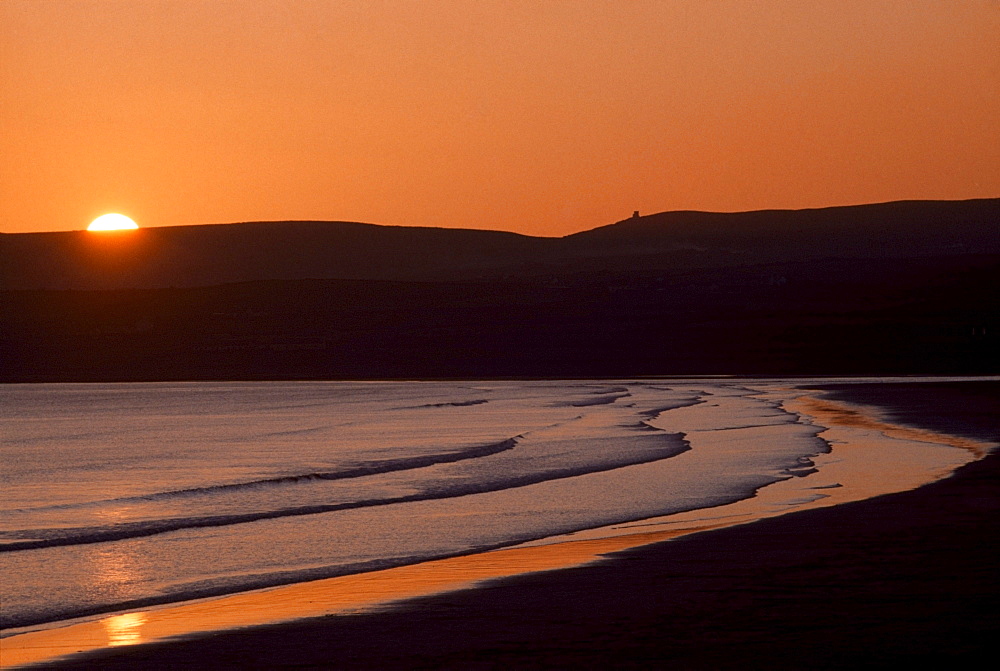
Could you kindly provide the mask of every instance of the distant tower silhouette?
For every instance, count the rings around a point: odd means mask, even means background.
[[[637,211],[636,209],[633,213],[632,217],[635,218],[639,218],[640,216],[638,209]]]

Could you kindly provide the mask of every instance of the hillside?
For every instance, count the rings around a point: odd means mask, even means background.
[[[346,222],[284,221],[147,228],[125,233],[97,234],[84,231],[0,235],[0,285],[6,288],[25,289],[45,288],[64,289],[140,288],[200,286],[266,279],[431,279],[478,275],[497,267],[543,256],[550,240],[494,231],[385,226]]]
[[[150,228],[124,234],[94,234],[83,231],[0,235],[0,289],[80,289],[190,287],[259,280],[290,279],[337,279],[453,281],[629,269],[707,268],[828,258],[869,259],[1000,253],[1000,199],[960,201],[917,201],[812,210],[792,210],[737,213],[671,212],[639,217],[562,238],[541,238],[496,231],[387,226],[346,222],[287,221]]]
[[[677,261],[687,266],[748,264],[826,258],[876,259],[947,255],[1000,253],[1000,198],[962,201],[904,201],[879,204],[804,210],[769,210],[739,213],[669,212],[624,220],[615,224],[568,236],[566,246],[581,255],[674,255]]]
[[[561,239],[534,238],[505,233],[304,222],[147,229],[137,238],[106,238],[80,233],[2,236],[5,284],[29,288],[0,290],[0,381],[58,381],[240,379],[563,377],[714,374],[1000,374],[1000,200],[953,203],[902,203],[811,211],[733,214],[669,213],[633,219]],[[94,290],[94,285],[131,287]]]

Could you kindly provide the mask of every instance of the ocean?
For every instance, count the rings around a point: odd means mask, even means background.
[[[397,382],[257,382],[1,385],[0,522],[0,627],[9,635],[67,620],[328,577],[360,573],[519,545],[627,533],[680,520],[748,520],[815,505],[827,505],[913,487],[944,476],[981,453],[933,435],[895,434],[880,423],[834,425],[828,408],[806,402],[814,395],[798,387],[825,381],[732,379]]]

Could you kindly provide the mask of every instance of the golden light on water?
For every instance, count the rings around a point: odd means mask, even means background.
[[[827,428],[824,434],[833,447],[832,452],[815,458],[825,462],[814,475],[786,479],[762,490],[756,496],[715,509],[708,520],[703,509],[582,532],[488,552],[428,561],[373,572],[336,577],[178,604],[150,610],[11,635],[3,639],[2,668],[48,661],[67,654],[217,631],[340,614],[366,612],[396,602],[461,589],[506,576],[579,566],[616,552],[711,529],[722,528],[798,510],[841,504],[887,493],[912,489],[944,476],[939,455],[930,455],[944,448],[961,448],[979,457],[994,446],[951,436],[899,426],[854,406],[806,396],[786,400],[782,407],[810,418],[810,423]],[[122,550],[94,549],[94,585],[99,593],[114,593],[119,601],[127,601],[129,587],[138,582],[145,565],[141,556]],[[947,459],[953,469],[973,456],[961,453]],[[887,488],[883,472],[899,477],[902,463],[902,480]]]
[[[111,231],[137,229],[138,225],[130,218],[124,215],[116,213],[109,213],[96,218],[87,228],[88,231]]]
[[[112,647],[137,644],[143,641],[141,629],[147,618],[146,614],[142,612],[134,612],[111,617],[101,620],[101,624],[107,633],[108,645]]]

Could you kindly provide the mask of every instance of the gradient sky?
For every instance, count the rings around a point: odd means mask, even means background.
[[[0,3],[0,232],[79,230],[104,212],[124,212],[143,226],[284,219],[352,220],[386,224],[489,228],[557,236],[602,225],[641,212],[815,207],[916,198],[947,199],[1000,196],[1000,6],[998,0],[608,0],[295,0],[5,0]]]

